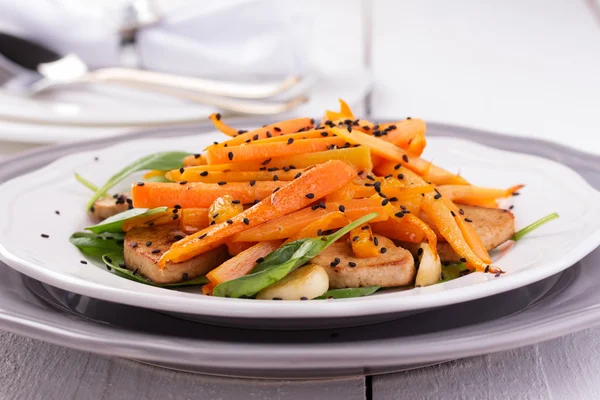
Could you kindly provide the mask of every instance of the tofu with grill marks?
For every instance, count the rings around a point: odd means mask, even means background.
[[[169,224],[146,228],[135,228],[126,233],[124,244],[124,257],[127,268],[140,274],[157,283],[174,283],[204,275],[221,264],[229,258],[227,249],[224,245],[181,263],[168,263],[163,269],[159,268],[158,263],[161,257],[170,247],[173,243],[186,235],[179,227],[177,223]]]

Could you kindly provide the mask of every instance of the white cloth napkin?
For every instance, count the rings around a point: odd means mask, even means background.
[[[266,76],[279,76],[291,73],[303,73],[307,71],[306,58],[306,41],[301,40],[311,26],[294,2],[284,2],[273,0],[224,0],[213,2],[201,1],[163,1],[156,1],[156,8],[161,18],[157,23],[141,28],[137,36],[137,47],[143,68],[195,76],[249,79]],[[107,7],[105,2],[84,2],[72,0],[0,0],[0,29],[36,41],[61,53],[76,53],[92,68],[120,65],[120,37],[118,31],[125,18],[126,0]]]

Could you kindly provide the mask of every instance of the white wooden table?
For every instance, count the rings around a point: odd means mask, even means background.
[[[333,47],[337,56],[321,67],[329,72],[358,62],[372,69],[375,85],[369,104],[373,116],[417,116],[429,120],[452,123],[518,135],[528,135],[555,141],[600,155],[600,17],[596,0],[489,0],[485,2],[474,0],[400,0],[309,0],[306,6],[318,13],[315,32],[319,35],[312,38],[315,60],[330,56]],[[219,399],[240,398],[263,399],[413,399],[600,399],[600,329],[591,329],[555,340],[511,351],[471,358],[413,371],[372,377],[312,382],[251,381],[201,376],[165,370],[128,361],[106,358],[21,337],[5,332],[0,334],[0,399],[147,399],[186,398]],[[27,147],[0,143],[2,154],[14,153]],[[333,14],[339,18],[330,23]]]

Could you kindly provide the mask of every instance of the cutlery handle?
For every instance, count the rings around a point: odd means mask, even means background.
[[[122,68],[103,68],[88,73],[82,80],[89,82],[99,82],[134,83],[138,85],[145,85],[160,86],[218,96],[251,99],[261,99],[274,96],[283,92],[298,84],[301,79],[297,76],[289,76],[282,81],[277,82],[256,84],[248,83],[238,83],[183,76],[151,71]]]

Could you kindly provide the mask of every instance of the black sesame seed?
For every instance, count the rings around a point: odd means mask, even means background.
[[[320,201],[318,204],[318,208],[319,207],[323,209],[326,209],[326,207],[324,203],[325,202]]]
[[[317,236],[322,236],[323,234],[322,228],[321,230],[320,228],[317,232]]]
[[[397,217],[400,218],[404,217],[405,212],[404,211],[400,211],[400,212],[393,214]]]
[[[356,267],[357,264],[355,262],[349,261],[351,262],[348,262],[349,267],[353,268]]]
[[[464,263],[465,261],[466,263],[467,259],[463,257],[459,259],[461,260],[460,261]]]
[[[389,202],[390,201],[386,198],[387,199],[384,199],[381,203],[382,206],[384,206],[388,204]]]
[[[472,220],[468,218],[464,218],[465,221],[470,223],[474,222]]]
[[[139,186],[144,186],[144,182],[137,182],[136,185]]]
[[[352,127],[353,126],[349,125],[347,127],[348,132],[352,132]]]
[[[280,190],[280,187],[278,187],[274,189],[272,193],[275,193]]]
[[[229,219],[225,221],[227,222],[225,223],[229,224],[233,224],[233,221],[230,219]]]
[[[512,193],[512,196],[518,196],[521,194],[519,192],[516,192]]]
[[[288,145],[293,143],[294,141],[294,139],[293,138],[289,138],[287,141],[287,143]]]
[[[311,205],[311,210],[313,210],[313,211],[318,209],[320,207],[317,205],[313,205],[312,207]]]
[[[274,129],[273,127],[274,131],[279,132],[281,132],[281,129],[278,127],[274,127]]]
[[[180,185],[184,185],[188,183],[188,182],[184,180],[184,181],[179,182]]]
[[[216,183],[220,186],[226,185],[228,183],[224,181],[220,181]]]
[[[183,236],[181,235],[175,235],[174,238],[175,241],[178,241],[183,239]]]
[[[85,265],[86,263],[87,265],[87,261],[83,260],[81,260],[80,263]]]
[[[132,242],[131,247],[134,248],[138,247],[138,242]]]
[[[439,199],[443,196],[442,195],[438,193],[435,195],[434,194],[434,199],[438,200]]]
[[[240,204],[241,202],[242,201],[235,199],[237,200],[232,200],[231,203],[234,204]]]
[[[258,140],[259,139],[259,135],[257,134],[256,133],[253,137],[253,140]]]
[[[215,225],[216,223],[216,221],[212,220],[214,221],[211,221],[210,225]]]
[[[338,208],[340,212],[345,212],[345,207],[342,205],[341,204]]]
[[[487,265],[484,270],[485,273],[489,272],[490,267],[491,266]]]
[[[380,253],[383,254],[387,252],[387,249],[384,247],[383,246],[380,250]]]
[[[194,158],[197,159],[201,157],[201,154],[194,154]]]
[[[202,239],[206,237],[207,235],[207,233],[202,234],[199,238]]]
[[[378,238],[376,237],[374,237],[373,241],[376,246],[380,245],[379,244]]]
[[[354,236],[352,239],[352,241],[356,241],[359,240],[359,236]]]
[[[309,199],[313,199],[315,197],[313,193],[308,193],[304,196]]]
[[[402,156],[403,160],[408,163],[409,161],[408,157],[406,154]]]
[[[218,145],[220,143],[216,141],[213,142],[214,145]]]
[[[424,248],[419,248],[417,251],[417,255],[420,256],[422,255],[424,250],[422,249]]]
[[[273,176],[273,181],[278,181],[279,179],[280,178],[276,175]]]
[[[152,241],[148,241],[144,244],[148,247],[152,245]]]
[[[112,259],[110,257],[106,256],[104,256],[105,260],[109,263],[112,263]]]
[[[284,300],[281,298],[277,297],[273,297],[272,300]]]
[[[465,214],[463,209],[459,209],[459,214],[464,215]]]
[[[219,113],[218,112],[215,116],[218,121],[221,120],[221,114]]]
[[[250,186],[254,186],[256,182],[255,180],[252,180],[249,182]]]
[[[51,237],[47,234],[41,234],[41,237],[44,238],[48,238]]]
[[[303,297],[300,298],[300,300],[308,300],[308,298],[303,296]]]
[[[157,254],[161,252],[161,250],[159,249],[155,249],[150,252],[153,254]]]
[[[189,277],[188,273],[185,273],[185,271],[182,275],[182,280],[185,281],[189,279]]]
[[[265,166],[270,163],[272,159],[270,158],[267,159],[261,163],[263,164],[261,165]]]
[[[512,205],[507,209],[511,210],[514,209],[514,205]]]
[[[365,225],[361,227],[361,230],[365,230],[369,229],[369,226],[367,225]]]
[[[56,210],[55,213],[56,215],[60,215],[60,211]]]
[[[337,265],[338,264],[341,262],[340,258],[336,257],[335,259],[334,257],[334,261]]]
[[[267,131],[266,134],[267,138],[271,138],[272,136],[272,134],[271,133]]]
[[[180,217],[179,216],[178,214],[174,214],[172,217],[173,220],[176,220]]]
[[[201,174],[199,175],[204,177],[208,175],[209,174],[208,171],[203,171],[200,173]]]
[[[366,178],[372,181],[375,181],[375,178],[373,176],[369,175],[367,175]]]
[[[393,197],[389,198],[389,201],[392,202],[397,202],[398,200],[398,198],[396,197]]]
[[[234,153],[233,152],[229,152],[228,155],[229,160],[233,160],[234,156]]]
[[[321,131],[321,136],[326,137],[328,136],[328,132],[323,131],[322,133]]]
[[[256,263],[260,263],[264,261],[264,259],[265,258],[261,257],[257,259],[256,258]]]

